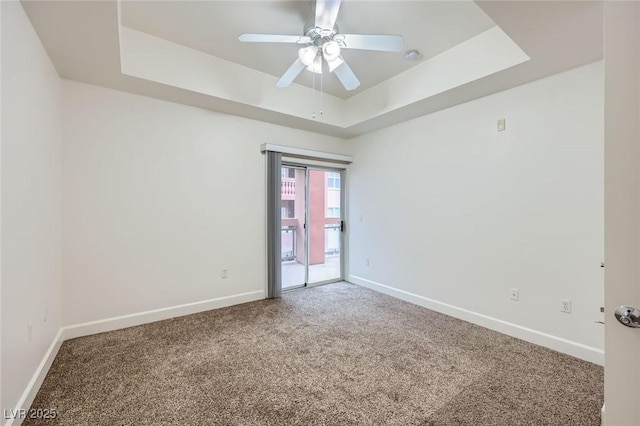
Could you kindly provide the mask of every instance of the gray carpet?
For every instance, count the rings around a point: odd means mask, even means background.
[[[599,414],[603,401],[603,368],[350,284],[342,283],[287,292],[282,299],[255,302],[64,342],[31,408],[55,408],[59,416],[53,421],[26,420],[25,425],[472,425],[599,425]]]

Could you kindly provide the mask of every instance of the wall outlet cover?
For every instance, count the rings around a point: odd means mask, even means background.
[[[510,291],[510,299],[514,301],[519,301],[519,290],[516,288],[511,288]]]

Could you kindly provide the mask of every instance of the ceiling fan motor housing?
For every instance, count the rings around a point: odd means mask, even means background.
[[[336,24],[333,29],[330,30],[317,27],[313,25],[307,25],[304,30],[304,35],[308,37],[312,40],[312,43],[319,47],[328,41],[331,41],[335,35],[339,32],[339,28]]]

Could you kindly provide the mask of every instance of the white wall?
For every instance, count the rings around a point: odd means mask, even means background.
[[[597,362],[602,362],[603,326],[594,322],[603,318],[598,309],[603,305],[603,272],[599,265],[603,258],[603,68],[601,61],[353,139],[354,162],[349,171],[349,208],[350,232],[349,271],[351,280],[433,308]],[[572,314],[560,313],[560,298],[572,299]],[[509,288],[519,288],[520,302],[509,301]],[[506,118],[506,132],[496,132],[496,121]],[[370,258],[370,266],[365,266],[364,258]]]
[[[61,303],[61,156],[60,79],[19,3],[3,1],[1,5],[2,11],[2,93],[1,216],[2,236],[1,275],[2,347],[1,351],[2,393],[1,409],[14,408],[62,324]],[[33,324],[33,337],[30,344],[27,338],[27,324]]]
[[[262,298],[265,285],[265,162],[258,146],[265,142],[346,154],[343,140],[75,82],[63,81],[63,215],[64,323],[71,325],[211,299],[255,292]],[[229,271],[229,279],[220,279],[220,271],[223,267]]]

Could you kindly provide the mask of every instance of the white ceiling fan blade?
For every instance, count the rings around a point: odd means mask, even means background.
[[[283,75],[277,83],[276,86],[280,88],[284,88],[289,86],[295,79],[306,67],[304,63],[299,59],[297,59]]]
[[[299,43],[303,44],[311,42],[311,38],[306,36],[284,35],[256,34],[241,34],[238,39],[243,42],[253,42],[276,43]]]
[[[316,5],[315,26],[324,29],[329,30],[333,30],[335,25],[339,9],[341,4],[341,0],[316,0]]]
[[[334,37],[334,41],[339,43],[341,48],[352,49],[358,49],[382,51],[399,52],[403,50],[404,42],[403,37],[399,35],[374,35],[352,34],[339,34]]]
[[[337,68],[344,63],[344,60],[341,56],[331,61],[325,59],[326,61],[330,72],[333,72]]]
[[[346,62],[344,62],[334,70],[334,72],[345,88],[348,91],[356,89],[360,84],[360,82]]]

